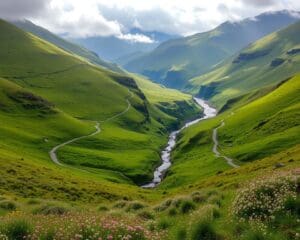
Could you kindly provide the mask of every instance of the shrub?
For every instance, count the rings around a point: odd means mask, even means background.
[[[34,214],[51,215],[62,215],[70,211],[68,209],[64,207],[58,206],[44,205],[46,206],[43,206],[34,210],[33,212]]]
[[[192,225],[191,239],[194,240],[215,240],[220,239],[217,234],[211,222],[205,221],[202,221],[195,223],[193,227]]]
[[[174,208],[169,209],[168,214],[170,216],[174,216],[178,213],[177,212],[176,208],[172,207]]]
[[[32,228],[30,224],[27,221],[18,219],[19,220],[15,220],[8,223],[4,226],[4,232],[8,238],[10,240],[21,240],[26,239],[27,236],[32,232]]]
[[[220,209],[214,208],[213,207],[212,214],[213,218],[215,219],[220,217],[221,215],[220,211],[218,210]]]
[[[290,212],[290,213],[299,217],[300,217],[300,198],[299,196],[295,197],[297,198],[289,197],[284,204],[285,211],[286,210]]]
[[[103,211],[108,211],[109,210],[108,207],[104,206],[101,206],[97,209],[100,211],[105,212]]]
[[[145,208],[145,205],[141,204],[143,203],[137,202],[133,202],[129,203],[129,204],[126,210],[129,211],[135,211]]]
[[[296,184],[295,180],[289,176],[275,176],[270,178],[257,180],[252,182],[238,193],[233,203],[233,208],[232,210],[234,215],[243,220],[264,220],[269,219],[274,216],[274,214],[284,208],[284,205],[289,198],[296,199]]]
[[[170,227],[171,225],[170,221],[168,219],[164,219],[164,218],[160,220],[157,225],[158,229],[163,230],[164,230]]]
[[[188,213],[193,210],[195,209],[195,205],[192,201],[188,200],[186,200],[182,202],[180,209],[181,213],[184,214]]]
[[[6,210],[11,211],[16,210],[17,207],[15,203],[10,201],[3,201],[1,202],[0,203],[0,208]]]
[[[40,203],[40,201],[35,199],[29,199],[27,202],[27,204],[31,205],[35,205]]]

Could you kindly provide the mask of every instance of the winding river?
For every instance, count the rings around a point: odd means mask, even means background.
[[[171,153],[174,148],[176,144],[176,139],[178,134],[183,130],[205,119],[211,118],[216,116],[217,112],[217,110],[208,105],[204,100],[198,98],[194,98],[195,102],[199,105],[200,105],[203,110],[203,114],[204,114],[202,117],[186,123],[181,129],[171,132],[166,148],[162,151],[161,155],[162,163],[154,172],[154,176],[152,181],[149,183],[142,186],[144,188],[153,188],[157,186],[162,180],[167,170],[170,168],[171,164]]]

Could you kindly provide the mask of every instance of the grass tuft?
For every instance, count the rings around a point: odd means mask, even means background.
[[[184,200],[181,205],[180,210],[180,211],[182,214],[186,214],[190,212],[196,208],[195,204],[192,201],[188,200]]]
[[[50,215],[62,215],[70,211],[65,207],[60,206],[44,205],[46,206],[43,206],[33,210],[34,215],[35,214]]]
[[[32,227],[27,221],[20,219],[16,220],[14,220],[4,225],[3,230],[4,234],[8,237],[9,240],[22,240],[26,239],[28,235],[32,232]]]
[[[208,221],[202,221],[196,223],[192,226],[192,230],[191,239],[194,240],[216,240],[221,239],[216,232],[214,228],[212,223]]]
[[[16,210],[17,206],[14,202],[10,201],[3,201],[1,202],[0,203],[0,208],[4,210],[12,211]]]

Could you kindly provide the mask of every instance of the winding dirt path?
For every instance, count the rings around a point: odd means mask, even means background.
[[[133,94],[134,93],[130,92],[130,97],[129,95],[126,99],[127,105],[126,109],[119,113],[111,117],[101,121],[94,121],[92,122],[96,122],[95,128],[96,130],[90,134],[77,137],[62,143],[54,147],[49,151],[49,155],[52,161],[56,164],[62,166],[66,166],[60,162],[57,155],[57,151],[61,148],[72,143],[80,140],[86,138],[94,136],[99,133],[101,132],[100,123],[102,123],[107,122],[123,115],[128,112],[131,106],[131,104],[129,100],[132,96],[133,98]]]
[[[235,168],[239,167],[239,165],[236,165],[233,161],[233,159],[226,156],[220,153],[218,149],[219,148],[218,133],[217,133],[219,128],[221,128],[225,126],[225,124],[224,120],[222,120],[220,125],[217,127],[213,129],[212,140],[213,138],[214,145],[212,150],[216,157],[221,157],[225,159],[228,165],[229,165]]]

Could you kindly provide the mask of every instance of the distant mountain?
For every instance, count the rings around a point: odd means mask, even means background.
[[[185,89],[203,98],[209,99],[215,104],[219,106],[229,103],[251,91],[259,90],[264,87],[271,86],[294,75],[300,71],[300,20],[298,22],[278,31],[268,35],[261,39],[253,43],[227,60],[214,70],[208,73],[195,78],[191,80]]]
[[[83,47],[66,40],[54,34],[46,29],[34,24],[30,21],[26,20],[22,21],[16,21],[11,23],[23,30],[31,33],[57,46],[68,52],[73,53],[85,58],[86,59],[95,64],[97,64],[110,70],[121,73],[125,72],[115,64],[102,60],[97,54]]]
[[[138,34],[146,36],[150,38],[153,42],[148,43],[142,42],[136,42],[124,39],[119,38],[114,36],[105,37],[101,37],[75,38],[70,39],[70,40],[80,44],[91,50],[95,52],[100,56],[109,61],[114,61],[119,58],[128,55],[138,52],[149,52],[155,48],[161,43],[168,40],[178,37],[178,36],[171,35],[155,31],[149,32],[136,28],[133,28],[128,34]]]
[[[136,51],[138,52],[134,52],[127,54],[124,55],[119,57],[120,58],[115,59],[114,62],[122,66],[123,66],[132,61],[145,55],[147,53],[140,51]]]
[[[151,52],[133,60],[124,66],[127,70],[143,74],[157,82],[162,83],[167,86],[175,88],[180,88],[184,87],[189,79],[209,71],[218,64],[241,49],[249,44],[270,33],[295,22],[299,19],[299,12],[284,11],[270,12],[262,14],[254,18],[250,18],[237,22],[226,22],[220,25],[216,28],[208,32],[200,33],[187,37],[168,41],[163,43]]]
[[[171,39],[177,38],[180,36],[178,35],[174,35],[161,32],[155,31],[144,31],[138,28],[133,28],[130,30],[130,34],[139,34],[144,35],[154,40],[155,42],[160,43],[167,41]]]

